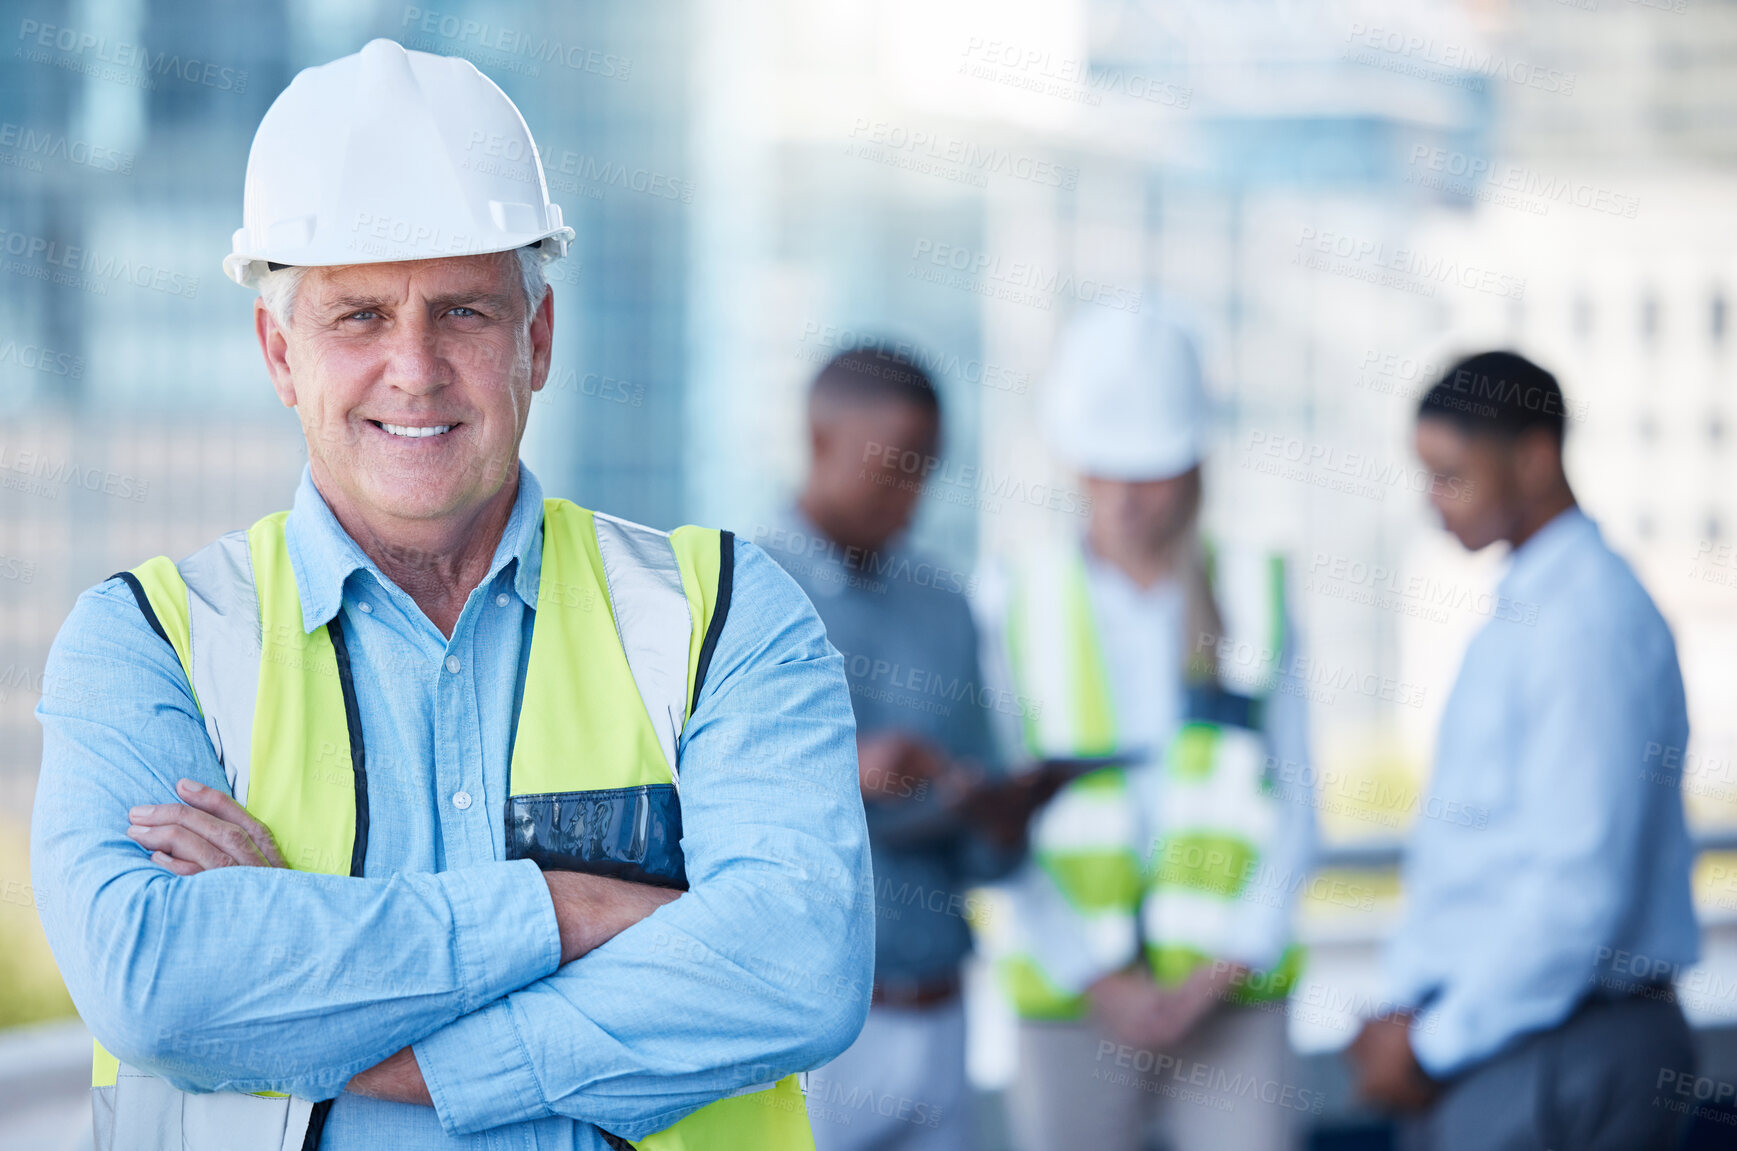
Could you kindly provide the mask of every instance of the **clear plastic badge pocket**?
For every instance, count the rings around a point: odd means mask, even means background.
[[[512,796],[507,800],[505,818],[508,859],[533,859],[544,870],[575,871],[683,890],[689,887],[680,845],[682,829],[679,799],[673,785],[663,784],[621,788]]]

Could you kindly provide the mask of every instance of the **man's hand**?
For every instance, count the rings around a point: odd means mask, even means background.
[[[682,891],[575,872],[545,871],[544,876],[552,898],[560,934],[561,963],[565,964],[584,955],[682,895]]]
[[[859,783],[864,799],[872,802],[903,799],[921,799],[928,795],[931,787],[949,778],[953,773],[952,765],[942,751],[927,741],[905,732],[890,731],[858,739]]]
[[[1208,1015],[1223,1002],[1239,976],[1247,976],[1248,969],[1240,965],[1212,961],[1197,967],[1180,986],[1159,992],[1163,998],[1160,1008],[1160,1033],[1154,1040],[1154,1046],[1167,1046],[1181,1041]]]
[[[223,791],[183,778],[176,785],[183,804],[143,805],[130,808],[128,836],[153,852],[151,859],[183,877],[218,867],[237,866],[286,867],[270,831]]]
[[[1161,991],[1142,969],[1130,969],[1103,976],[1090,986],[1088,992],[1094,1012],[1107,1032],[1121,1043],[1131,1046],[1143,1047],[1147,1045],[1161,1011],[1159,1004]]]
[[[1180,986],[1168,989],[1159,987],[1143,968],[1114,973],[1098,980],[1089,990],[1093,1006],[1103,1024],[1121,1043],[1160,1051],[1181,1042],[1212,1009],[1220,1003],[1238,973],[1247,970],[1235,965],[1213,963],[1201,966]]]
[[[1431,1105],[1439,1092],[1439,1084],[1428,1076],[1417,1062],[1409,1040],[1412,1016],[1405,1012],[1388,1017],[1369,1020],[1346,1051],[1356,1073],[1358,1094],[1366,1102],[1401,1112],[1421,1111]]]
[[[963,797],[958,806],[959,813],[981,833],[1003,848],[1015,849],[1024,843],[1031,819],[1056,793],[1063,781],[1059,774],[1044,770],[1034,770],[979,784]]]

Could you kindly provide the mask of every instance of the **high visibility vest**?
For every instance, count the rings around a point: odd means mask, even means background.
[[[506,820],[509,858],[685,889],[676,749],[729,608],[733,542],[730,534],[687,526],[668,534],[553,499],[544,504],[542,565],[526,681],[510,760]],[[368,841],[366,756],[341,614],[308,634],[280,513],[221,538],[177,565],[161,556],[123,574],[154,630],[173,646],[237,801],[272,831],[288,867],[360,877]],[[330,1105],[268,1092],[184,1093],[142,1069],[122,1064],[97,1044],[92,1079],[97,1151],[293,1151],[316,1148]],[[604,1132],[611,1145],[651,1151],[813,1151],[800,1077],[751,1083],[637,1143]]]
[[[1240,901],[1281,816],[1265,771],[1264,702],[1278,681],[1286,631],[1284,560],[1277,555],[1220,555],[1207,548],[1207,586],[1223,616],[1217,666],[1209,676],[1191,662],[1181,726],[1153,766],[1157,780],[1133,778],[1134,768],[1105,767],[1063,787],[1031,825],[1031,861],[1008,887],[1014,926],[995,963],[1001,983],[1017,1013],[1028,1019],[1081,1019],[1089,1008],[1078,975],[1119,969],[1142,957],[1161,986],[1177,986],[1201,966],[1233,952]],[[1124,747],[1082,554],[1075,548],[1025,565],[1015,578],[1005,634],[1016,689],[1038,705],[1023,711],[1026,752],[1037,758],[1089,758],[1138,750]],[[1270,971],[1253,973],[1229,998],[1240,1004],[1283,999],[1301,972],[1303,952],[1292,944]],[[1066,939],[1071,979],[1045,965],[1043,940]],[[1141,797],[1156,782],[1156,811]]]

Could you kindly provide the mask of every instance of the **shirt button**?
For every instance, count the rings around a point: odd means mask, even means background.
[[[366,601],[360,601],[358,605],[359,610],[364,613],[371,613],[373,609],[372,609],[371,604]]]
[[[452,800],[455,807],[460,810],[466,810],[471,806],[472,798],[470,794],[464,790],[460,790],[453,795]]]
[[[445,661],[445,668],[451,673],[457,675],[460,671],[462,666],[460,660],[455,655],[449,655]]]
[[[504,607],[509,603],[509,595],[502,593],[497,595],[495,602],[496,602],[497,606]]]

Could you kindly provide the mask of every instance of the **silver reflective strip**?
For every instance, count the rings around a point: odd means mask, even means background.
[[[678,784],[675,750],[685,717],[689,650],[692,622],[675,552],[667,533],[594,512],[595,531],[604,568],[605,580],[619,637],[639,693],[649,715],[674,782]]]
[[[92,1086],[93,1151],[113,1151],[115,1132],[115,1097],[117,1089],[115,1085],[102,1086]]]
[[[182,1094],[165,1080],[123,1063],[119,1067],[112,1097],[113,1106],[111,1151],[162,1151],[172,1148],[178,1151],[183,1147],[182,1114]]]
[[[300,1151],[304,1144],[312,1110],[315,1105],[314,1101],[292,1096],[288,1098],[284,1126],[279,1151]]]
[[[228,533],[178,564],[178,569],[188,588],[192,685],[205,719],[207,729],[237,801],[246,804],[250,774],[251,736],[261,655],[259,602],[253,576],[247,531],[240,530]]]
[[[301,1151],[314,1102],[290,1096],[265,1096],[235,1092],[183,1093],[159,1077],[122,1063],[114,1087],[93,1088],[93,1122],[96,1151]]]
[[[1085,579],[1083,570],[1075,566],[1071,553],[1067,557],[1047,556],[1025,570],[1022,592],[1015,601],[1017,610],[1022,611],[1022,689],[1040,705],[1036,710],[1036,728],[1042,754],[1073,755],[1081,745],[1078,684],[1084,669],[1076,668],[1077,645],[1071,643],[1068,629],[1072,619],[1073,594],[1077,591],[1072,581]]]

